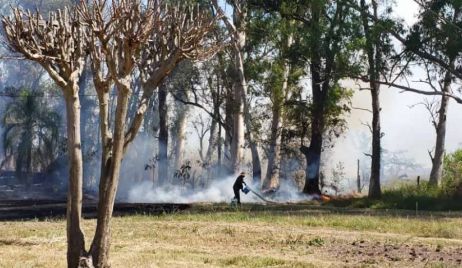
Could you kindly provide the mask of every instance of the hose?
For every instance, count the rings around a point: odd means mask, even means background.
[[[268,200],[262,196],[257,192],[255,191],[247,185],[245,186],[254,194],[262,200],[268,203],[275,204],[277,204],[277,202],[272,201]]]

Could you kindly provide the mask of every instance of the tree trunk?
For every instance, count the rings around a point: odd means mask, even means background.
[[[108,258],[109,260],[110,238],[110,222],[112,215],[117,189],[120,173],[120,169],[123,157],[125,146],[125,122],[127,115],[128,107],[128,103],[130,95],[130,84],[128,81],[127,84],[117,83],[118,91],[116,111],[114,123],[114,138],[112,144],[111,156],[105,167],[104,178],[101,178],[101,184],[100,189],[102,189],[99,194],[98,211],[97,225],[95,234],[91,249],[91,253],[95,266],[99,268],[104,268],[109,267]]]
[[[212,119],[210,130],[209,140],[209,144],[207,150],[205,158],[205,162],[208,164],[212,163],[211,162],[213,153],[217,145],[218,133],[218,124],[216,120],[214,119]]]
[[[321,194],[321,191],[319,187],[320,164],[323,142],[323,137],[325,121],[325,108],[328,91],[330,90],[328,81],[323,81],[320,71],[321,69],[321,59],[316,55],[311,65],[312,82],[313,104],[313,110],[311,116],[312,120],[311,125],[311,134],[309,147],[303,146],[301,148],[302,153],[306,156],[305,181],[305,185],[302,193],[311,194]]]
[[[168,141],[169,137],[168,128],[168,118],[167,95],[168,91],[165,85],[161,85],[158,90],[159,112],[159,120],[160,118],[159,127],[159,142],[158,165],[158,182],[159,186],[163,186],[168,179]]]
[[[67,259],[68,267],[73,268],[77,268],[79,264],[80,258],[85,252],[85,245],[84,234],[81,227],[83,172],[83,166],[81,142],[80,121],[80,102],[78,94],[79,89],[77,83],[74,83],[71,88],[65,90],[65,97],[67,117],[67,134],[68,142],[69,164],[69,180],[67,204],[67,239],[68,243],[67,254]]]
[[[261,163],[259,154],[258,150],[257,145],[253,140],[254,139],[250,138],[250,145],[252,160],[252,181],[255,183],[257,183],[261,184]]]
[[[252,178],[253,182],[261,183],[261,164],[259,154],[257,147],[257,143],[255,141],[253,137],[252,128],[252,123],[251,125],[252,120],[250,112],[250,105],[246,99],[247,93],[247,87],[245,78],[242,72],[241,82],[243,86],[241,90],[241,99],[244,105],[244,117],[246,129],[245,132],[245,136],[247,139],[251,151],[252,163]],[[242,60],[240,70],[244,68]]]
[[[273,98],[272,117],[271,128],[270,143],[268,153],[268,163],[266,175],[262,188],[269,188],[273,186],[279,184],[279,180],[281,169],[281,151],[282,133],[283,121],[282,114],[284,102],[288,99],[288,82],[290,70],[290,65],[286,61],[284,64],[283,78],[283,82],[281,86],[281,90],[273,90]],[[289,36],[287,42],[287,47],[290,47],[292,44],[292,36]]]
[[[225,124],[227,128],[225,128],[225,137],[223,146],[224,158],[224,162],[226,173],[233,174],[233,170],[231,158],[231,145],[233,140],[232,136],[234,132],[234,118],[233,120],[234,114],[234,106],[232,94],[233,94],[232,90],[227,90],[226,102],[225,107],[225,113],[226,117],[225,120]]]
[[[213,102],[213,111],[214,119],[213,117],[212,120],[210,129],[209,144],[206,155],[205,159],[207,164],[211,163],[213,153],[217,145],[219,137],[218,134],[219,130],[217,129],[220,127],[216,119],[215,118],[219,118],[220,116],[220,101],[219,103],[220,93],[219,86],[217,86],[218,88],[217,92],[213,94],[212,92]]]
[[[257,145],[253,137],[252,128],[252,118],[250,112],[250,105],[246,99],[247,91],[247,87],[244,87],[242,93],[241,97],[244,104],[244,115],[246,130],[245,136],[247,139],[251,151],[252,163],[252,181],[255,182],[261,183],[261,164],[258,150]],[[243,78],[244,82],[245,84],[245,78]]]
[[[234,107],[233,116],[233,131],[230,150],[231,154],[231,162],[230,167],[233,173],[238,173],[241,167],[242,159],[244,155],[244,137],[245,133],[244,122],[244,106],[241,97],[241,90],[243,89],[237,86],[234,90],[234,94],[233,103]]]
[[[182,104],[178,104],[176,107],[180,110],[177,113],[176,126],[175,130],[176,130],[175,136],[176,138],[174,151],[175,159],[175,170],[176,170],[180,169],[182,164],[183,164],[183,157],[185,144],[186,120],[188,112],[188,108],[187,106]]]
[[[329,49],[330,44],[325,44],[321,48],[321,42],[311,42],[310,51],[311,57],[310,70],[311,76],[312,98],[311,126],[310,145],[307,147],[302,145],[300,149],[306,158],[305,177],[305,183],[303,193],[310,194],[322,194],[319,186],[320,164],[323,142],[323,136],[325,124],[325,108],[328,94],[330,90],[330,80],[332,68],[335,59],[335,55],[333,51]],[[322,38],[321,20],[325,7],[320,5],[316,5],[311,8],[312,16],[310,30],[314,37],[312,38]],[[326,51],[326,59],[321,58],[323,47]],[[331,45],[335,48],[335,43]]]
[[[24,175],[26,189],[29,190],[32,183],[33,178],[32,177],[32,169],[33,171],[32,162],[32,155],[33,145],[33,141],[32,137],[30,137],[26,140],[28,140],[27,149],[28,147],[26,159],[26,164],[25,177]],[[33,127],[31,123],[31,131]]]
[[[379,80],[380,76],[380,70],[382,62],[382,55],[380,39],[373,37],[370,32],[369,25],[369,20],[367,15],[368,11],[368,7],[366,5],[365,0],[361,0],[360,4],[362,9],[361,14],[363,27],[366,40],[366,51],[368,58],[368,74],[370,82],[370,87],[372,103],[372,112],[373,116],[372,121],[372,148],[371,173],[368,197],[371,198],[380,198],[381,194],[381,139],[382,135],[381,131],[380,114],[381,110],[380,103],[380,84],[375,82]],[[378,6],[376,0],[371,0],[374,16],[378,17]]]
[[[376,83],[371,83],[372,109],[373,114],[372,125],[372,148],[371,171],[371,175],[370,180],[368,198],[380,198],[381,194],[381,177],[380,179],[381,171],[381,135],[382,137],[380,122],[380,110],[381,112],[380,103],[380,85]]]
[[[320,162],[322,150],[322,145],[323,141],[322,132],[319,131],[319,122],[315,122],[323,119],[317,119],[314,116],[312,124],[310,147],[302,146],[300,151],[305,155],[306,159],[306,167],[305,172],[306,176],[304,190],[303,188],[303,193],[310,194],[321,194],[321,191],[319,187],[320,175]]]
[[[217,164],[219,168],[219,174],[221,177],[222,173],[222,153],[223,149],[222,134],[222,126],[220,125],[218,125],[218,136],[217,153]]]
[[[231,165],[234,172],[237,173],[240,171],[244,154],[244,146],[245,128],[244,124],[245,120],[245,111],[247,88],[247,84],[244,69],[244,48],[246,44],[246,33],[247,5],[246,1],[241,1],[240,3],[236,3],[239,7],[240,10],[234,10],[234,24],[236,27],[236,31],[234,34],[235,43],[234,50],[234,62],[235,70],[237,73],[233,86],[234,93],[233,98],[234,110],[233,117],[234,123],[231,148]]]
[[[282,126],[281,109],[280,105],[273,103],[272,116],[270,142],[268,150],[268,162],[266,175],[262,187],[263,189],[267,189],[277,183],[279,179],[280,169],[280,164],[281,156],[280,158],[281,140],[281,130]]]
[[[435,151],[434,155],[432,159],[432,167],[429,180],[429,184],[433,186],[437,186],[441,181],[443,170],[443,164],[445,149],[445,141],[446,131],[447,115],[449,102],[449,98],[446,94],[441,97],[441,102],[440,107],[438,113],[438,122],[436,126],[436,138]],[[451,74],[448,70],[445,75],[443,87],[443,93],[450,93],[451,78]],[[453,63],[450,64],[453,65]]]
[[[432,169],[430,174],[429,183],[432,186],[437,186],[441,181],[443,170],[443,164],[445,149],[445,142],[446,130],[447,116],[449,101],[449,97],[443,94],[441,101],[440,108],[438,112],[438,122],[436,128],[436,140],[435,151],[434,156],[432,160]],[[443,83],[442,89],[443,93],[450,93],[451,91],[450,87],[452,82],[452,71],[446,71]],[[452,22],[453,24],[457,23],[457,19],[460,15],[460,7],[457,7],[454,12]],[[448,65],[452,70],[455,69],[455,60],[452,55],[449,59],[449,63]],[[454,42],[454,35],[453,38],[449,38],[446,42],[450,44]]]

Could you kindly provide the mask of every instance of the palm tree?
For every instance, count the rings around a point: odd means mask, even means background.
[[[49,103],[45,102],[43,93],[26,89],[20,89],[18,95],[14,96],[12,101],[7,104],[1,121],[1,124],[4,129],[3,138],[3,143],[5,159],[13,158],[14,160],[16,173],[18,178],[24,180],[29,187],[32,171],[40,171],[45,169],[55,159],[57,152],[59,133],[60,115],[51,110]]]

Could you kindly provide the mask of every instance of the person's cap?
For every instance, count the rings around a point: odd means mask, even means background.
[[[239,174],[245,176],[246,175],[246,171],[245,173],[244,171]]]

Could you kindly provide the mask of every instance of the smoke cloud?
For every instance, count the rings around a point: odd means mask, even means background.
[[[230,202],[234,195],[232,187],[235,179],[234,177],[225,177],[227,178],[217,180],[203,189],[198,189],[194,190],[185,188],[188,186],[172,186],[158,187],[154,185],[154,183],[146,181],[136,185],[128,191],[128,202],[165,203],[182,203],[205,202]],[[250,193],[246,195],[241,192],[241,202],[258,202],[263,201],[254,195]]]
[[[223,179],[219,179],[213,182],[207,187],[199,189],[189,189],[183,186],[174,186],[156,187],[154,183],[147,181],[138,184],[132,187],[128,192],[128,202],[133,203],[187,203],[210,202],[216,203],[223,202],[230,202],[234,196],[232,187],[236,178],[232,175]],[[264,195],[264,198],[272,202],[299,202],[312,200],[315,196],[308,196],[301,193],[294,183],[283,183],[276,192]],[[254,203],[266,203],[252,192],[245,194],[241,191],[241,203],[249,202]],[[258,184],[249,185],[251,189],[261,195]]]

